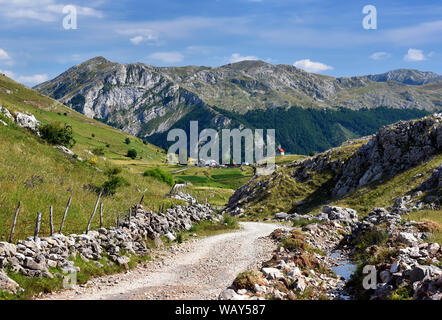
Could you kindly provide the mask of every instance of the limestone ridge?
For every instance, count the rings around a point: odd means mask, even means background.
[[[207,105],[195,94],[173,82],[152,67],[138,63],[125,65],[111,62],[102,57],[98,57],[68,70],[53,80],[36,87],[39,91],[58,99],[68,106],[92,118],[100,119],[129,133],[135,135],[149,136],[153,134],[167,131],[176,122],[187,114],[196,109],[210,109]],[[214,121],[220,121],[214,114]]]
[[[393,177],[399,173],[425,162],[442,151],[442,114],[438,113],[418,120],[406,121],[401,121],[392,125],[382,127],[375,135],[345,144],[356,146],[351,153],[343,157],[333,157],[334,153],[342,152],[342,147],[333,149],[302,161],[297,161],[292,164],[283,166],[285,171],[277,169],[270,177],[255,177],[246,184],[239,188],[230,199],[226,210],[235,215],[244,213],[243,207],[253,202],[258,202],[265,199],[265,194],[271,194],[273,183],[286,173],[294,180],[301,183],[310,181],[312,174],[329,173],[331,176],[326,188],[328,199],[340,198],[357,189],[370,184],[379,182]],[[439,184],[439,171],[435,170],[433,177],[425,183],[416,191],[436,188]],[[298,207],[305,203],[297,203]]]
[[[399,172],[408,169],[425,161],[434,155],[442,152],[442,114],[435,114],[420,120],[404,122],[399,122],[393,125],[381,128],[377,134],[366,144],[360,148],[352,158],[348,160],[343,168],[342,173],[332,192],[333,196],[340,197],[351,191],[368,184],[379,180],[384,177],[392,177]]]
[[[260,61],[244,61],[215,68],[202,66],[172,67],[153,67],[141,63],[123,64],[111,62],[102,57],[97,57],[71,68],[54,79],[34,87],[37,91],[54,98],[89,117],[94,117],[134,135],[144,138],[165,132],[187,116],[204,122],[205,127],[228,127],[233,120],[218,110],[224,110],[242,114],[248,111],[257,109],[268,110],[277,107],[301,106],[307,108],[333,108],[337,106],[353,109],[385,107],[403,109],[439,110],[442,92],[440,76],[432,73],[413,70],[398,70],[382,75],[376,75],[347,78],[337,78],[309,73],[290,65],[274,65]]]

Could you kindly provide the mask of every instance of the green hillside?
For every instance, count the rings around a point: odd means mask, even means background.
[[[246,123],[250,128],[275,129],[277,143],[282,145],[285,150],[295,154],[302,154],[307,155],[312,152],[321,152],[337,146],[347,140],[373,134],[381,127],[402,120],[408,120],[422,117],[429,114],[426,110],[408,109],[400,110],[382,107],[371,109],[352,110],[344,108],[317,110],[319,109],[306,109],[299,107],[291,108],[277,108],[269,110],[253,110],[241,115],[217,109],[220,112],[240,123]]]
[[[31,132],[22,128],[2,117],[8,126],[0,125],[0,215],[0,241],[7,240],[13,217],[18,202],[23,201],[19,215],[14,240],[33,235],[36,214],[39,210],[43,214],[42,227],[42,235],[49,234],[49,206],[54,206],[54,226],[58,229],[68,198],[73,198],[64,229],[65,233],[83,233],[98,196],[92,187],[101,186],[109,179],[105,171],[116,166],[124,168],[118,176],[128,183],[118,188],[115,195],[104,197],[104,219],[105,225],[113,224],[117,215],[125,213],[131,205],[139,201],[145,189],[145,203],[149,206],[155,204],[157,208],[162,201],[170,204],[171,199],[165,200],[164,195],[171,189],[168,185],[134,172],[130,165],[131,160],[150,165],[160,164],[165,157],[164,152],[160,149],[99,122],[88,118],[28,88],[18,84],[6,77],[0,75],[0,103],[11,112],[30,112],[42,123],[66,123],[72,126],[76,144],[72,149],[83,161],[70,156],[53,147]],[[129,149],[136,149],[139,155],[135,161],[124,156]],[[98,217],[94,220],[93,227],[98,227]],[[130,138],[130,144],[126,144],[126,138]]]

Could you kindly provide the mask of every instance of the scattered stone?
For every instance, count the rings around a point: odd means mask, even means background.
[[[18,112],[16,114],[16,121],[17,123],[20,127],[28,129],[32,131],[37,132],[40,125],[40,122],[36,119],[34,115],[30,114],[26,114]]]
[[[20,287],[17,283],[8,277],[4,272],[0,270],[0,291],[12,293],[13,294],[19,291]]]
[[[283,276],[282,272],[278,269],[274,268],[263,268],[262,271],[268,280],[269,279],[273,280],[275,279],[282,278]]]

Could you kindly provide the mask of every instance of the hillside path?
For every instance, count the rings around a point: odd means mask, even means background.
[[[276,245],[269,239],[265,237],[280,226],[275,224],[265,223],[243,222],[241,230],[195,240],[191,240],[173,248],[167,252],[163,252],[164,256],[134,270],[126,273],[102,277],[89,281],[87,285],[70,290],[44,295],[39,299],[58,300],[119,300],[192,299],[196,300],[217,299],[220,293],[231,285],[238,273],[254,267],[271,258]]]

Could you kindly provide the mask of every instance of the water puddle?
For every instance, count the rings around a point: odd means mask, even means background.
[[[336,275],[340,278],[346,280],[342,284],[338,291],[338,299],[345,300],[350,300],[351,297],[345,292],[345,283],[349,280],[356,270],[357,266],[356,264],[352,263],[352,261],[348,259],[348,257],[340,251],[333,251],[328,253],[329,257],[335,260],[336,265],[331,268]]]
[[[337,264],[336,266],[332,267],[332,269],[336,275],[346,280],[346,281],[349,280],[353,273],[356,271],[357,265],[353,263],[349,260],[339,251],[335,251],[335,252],[328,253],[330,257],[336,260]]]

